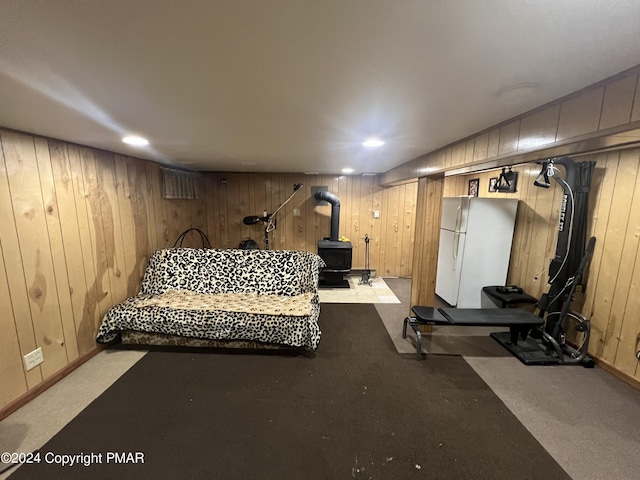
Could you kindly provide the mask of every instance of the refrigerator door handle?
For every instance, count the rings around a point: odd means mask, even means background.
[[[461,222],[462,216],[462,206],[458,206],[457,211],[456,217],[455,232],[457,235],[460,231]]]
[[[459,244],[460,234],[457,230],[454,234],[453,255],[453,268],[454,272],[456,269],[457,259],[459,247]]]

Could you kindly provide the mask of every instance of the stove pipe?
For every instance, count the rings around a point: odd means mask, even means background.
[[[327,191],[319,191],[314,194],[317,201],[326,201],[332,204],[331,215],[331,220],[330,241],[338,241],[338,236],[340,216],[340,202],[337,196]]]

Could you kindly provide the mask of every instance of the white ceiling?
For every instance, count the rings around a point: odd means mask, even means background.
[[[0,126],[57,138],[191,169],[229,171],[338,173],[346,165],[359,172],[382,172],[432,150],[600,80],[640,63],[640,0],[106,0],[72,1],[0,0]],[[539,85],[531,94],[513,99],[498,95],[506,87],[531,82]],[[120,142],[126,133],[139,133],[152,141],[150,146],[138,150]],[[387,142],[377,150],[361,146],[362,141],[373,134]]]

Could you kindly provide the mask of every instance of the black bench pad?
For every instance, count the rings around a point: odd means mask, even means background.
[[[437,309],[433,307],[417,306],[413,306],[412,309],[416,316],[416,321],[427,324],[442,324],[447,325],[451,324],[449,320],[442,315]]]
[[[515,308],[495,309],[491,308],[485,309],[440,308],[439,311],[450,325],[467,326],[541,326],[544,322],[542,318],[532,313],[522,309]]]

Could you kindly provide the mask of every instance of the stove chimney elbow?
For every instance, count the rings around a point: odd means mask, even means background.
[[[327,191],[319,191],[314,194],[317,201],[325,201],[329,202],[332,206],[331,215],[331,225],[330,240],[334,241],[338,241],[338,235],[340,216],[340,202],[337,196]]]

